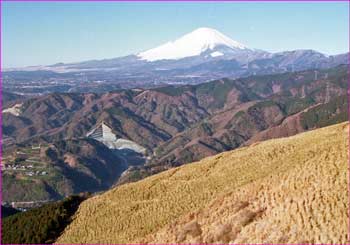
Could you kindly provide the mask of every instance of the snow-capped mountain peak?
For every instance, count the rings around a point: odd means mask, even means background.
[[[202,53],[208,50],[213,50],[217,47],[223,47],[228,48],[232,50],[241,50],[248,49],[245,45],[233,40],[216,30],[211,28],[199,28],[189,33],[174,41],[166,43],[158,47],[142,52],[137,55],[140,59],[149,61],[153,61],[169,59],[178,59],[200,55]]]

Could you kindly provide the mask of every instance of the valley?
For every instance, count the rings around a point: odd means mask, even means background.
[[[53,143],[41,145],[34,150],[32,146],[22,147],[15,147],[13,151],[5,151],[2,168],[3,192],[3,204],[25,209],[51,201],[58,200],[76,193],[89,192],[97,192],[109,188],[128,166],[120,157],[101,143],[88,139],[57,141]]]
[[[135,181],[171,168],[202,159],[206,157],[264,140],[289,136],[312,129],[330,125],[348,120],[347,107],[347,83],[348,71],[346,65],[324,70],[313,70],[262,76],[255,76],[233,80],[221,79],[197,85],[169,86],[151,89],[133,89],[104,93],[55,93],[32,98],[9,96],[3,111],[3,151],[4,157],[3,168],[4,192],[3,199],[6,203],[29,201],[58,200],[68,195],[86,191],[96,192],[105,190],[113,186]],[[102,138],[102,132],[107,135]]]

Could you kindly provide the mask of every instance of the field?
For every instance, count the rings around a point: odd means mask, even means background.
[[[344,243],[348,242],[347,237],[348,204],[347,187],[348,139],[349,129],[348,122],[296,135],[292,137],[270,140],[204,159],[199,162],[173,169],[137,182],[121,186],[89,199],[81,204],[72,222],[56,242],[60,243],[207,243]]]
[[[48,165],[45,160],[43,156],[43,152],[47,149],[48,145],[43,145],[39,144],[41,145],[36,145],[24,147],[19,147],[9,152],[4,152],[3,163],[2,162],[3,167],[2,168],[6,174],[12,174],[20,177],[21,178],[30,179],[26,177],[39,176],[43,176],[48,175]]]
[[[33,206],[38,206],[40,203],[62,198],[66,187],[63,182],[63,177],[60,169],[56,166],[47,158],[46,151],[49,147],[50,146],[47,144],[17,147],[11,151],[9,150],[4,151],[4,156],[2,164],[3,190],[3,201],[9,204],[13,202],[13,205],[19,208],[25,208]]]
[[[52,165],[48,163],[44,153],[48,146],[43,144],[41,145],[36,145],[23,147],[19,147],[10,151],[4,153],[2,165],[3,187],[3,200],[7,202],[28,201],[47,201],[50,197],[47,192],[45,183],[50,182],[57,174],[57,170]]]

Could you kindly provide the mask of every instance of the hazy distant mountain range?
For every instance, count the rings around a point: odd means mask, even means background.
[[[66,64],[62,63],[46,66],[37,66],[4,70],[4,90],[27,94],[39,94],[51,92],[104,92],[122,88],[151,87],[167,84],[196,84],[202,82],[225,77],[230,78],[246,77],[252,75],[259,75],[311,69],[320,69],[333,67],[342,64],[348,64],[348,53],[330,56],[312,50],[298,50],[272,53],[261,50],[250,48],[233,40],[216,30],[208,28],[200,28],[176,40],[137,54],[112,59],[96,60]]]

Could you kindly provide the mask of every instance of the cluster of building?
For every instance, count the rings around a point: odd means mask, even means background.
[[[43,200],[41,201],[36,201],[18,202],[2,202],[2,205],[7,207],[11,207],[21,211],[26,211],[30,209],[42,206],[42,205],[51,201],[53,200]]]
[[[42,175],[43,176],[49,174],[45,171],[32,171],[24,173],[28,176],[37,176]]]
[[[44,171],[26,171],[24,170],[30,170],[34,168],[33,165],[29,164],[29,165],[4,164],[2,167],[3,172],[4,171],[8,170],[17,171],[25,171],[24,173],[25,175],[30,176],[43,176],[48,174],[48,172]]]
[[[2,166],[2,170],[21,170],[32,169],[33,167],[33,165],[23,165],[9,164],[5,164]]]

